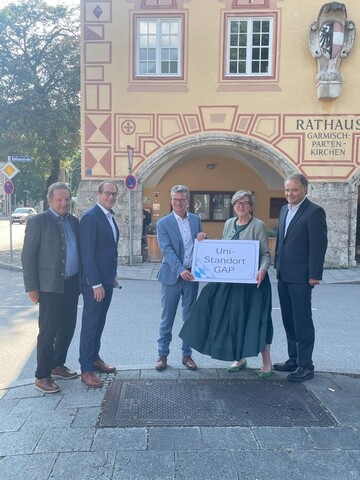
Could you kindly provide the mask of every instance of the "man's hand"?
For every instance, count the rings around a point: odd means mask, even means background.
[[[204,232],[199,232],[197,235],[197,240],[200,241],[201,241],[207,238],[206,233]]]
[[[186,270],[185,270],[180,274],[182,279],[186,281],[190,281],[194,280],[195,277],[194,277],[190,271]]]
[[[31,301],[31,302],[35,304],[39,302],[39,291],[35,290],[36,291],[32,291],[28,292],[28,296]]]
[[[98,287],[93,287],[94,297],[95,301],[100,302],[104,299],[105,295],[105,291],[102,285]]]
[[[316,285],[319,285],[320,284],[320,280],[310,278],[309,281],[309,285],[313,287]]]

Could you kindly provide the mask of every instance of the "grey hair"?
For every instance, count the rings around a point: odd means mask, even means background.
[[[184,193],[188,201],[190,198],[190,191],[188,187],[184,185],[176,185],[171,188],[170,195],[171,196],[176,193]]]
[[[249,199],[250,206],[252,209],[255,203],[255,195],[250,191],[242,190],[238,190],[233,196],[231,200],[232,205],[234,205],[237,201],[245,196],[247,196]]]
[[[52,199],[54,194],[54,191],[57,190],[67,190],[70,194],[71,197],[71,192],[70,188],[68,184],[64,182],[56,182],[49,186],[47,193],[47,199],[48,201]]]
[[[102,182],[101,182],[98,187],[97,192],[101,194],[102,192],[103,194],[103,189],[105,184],[111,184],[115,186],[116,188],[117,193],[118,191],[118,186],[116,182],[112,180],[106,180]]]
[[[307,191],[308,187],[308,183],[309,184],[307,179],[304,175],[299,173],[296,173],[289,176],[285,179],[284,184],[285,184],[289,181],[293,180],[298,181]]]

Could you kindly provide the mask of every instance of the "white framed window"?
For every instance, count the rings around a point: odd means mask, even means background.
[[[273,75],[273,17],[228,17],[227,33],[226,76],[257,76],[264,77]]]
[[[136,76],[153,77],[177,77],[181,76],[181,52],[182,26],[180,18],[137,18],[137,26],[136,69]]]

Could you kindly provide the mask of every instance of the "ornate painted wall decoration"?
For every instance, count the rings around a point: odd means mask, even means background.
[[[338,2],[332,2],[323,5],[319,13],[317,21],[311,24],[308,37],[310,51],[313,57],[317,59],[318,71],[317,95],[319,99],[333,99],[338,97],[341,93],[343,76],[341,72],[339,71],[341,60],[349,54],[355,41],[356,29],[354,22],[347,20],[347,13],[345,4]]]

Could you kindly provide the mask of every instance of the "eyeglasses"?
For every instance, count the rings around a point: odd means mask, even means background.
[[[171,201],[174,203],[184,203],[188,200],[185,198],[186,199],[181,199],[171,198]]]
[[[236,200],[235,205],[241,207],[239,206],[245,207],[250,205],[250,202],[248,201],[237,201]]]
[[[106,191],[102,192],[105,196],[107,198],[114,197],[112,198],[117,198],[118,194],[118,192],[113,192]]]

